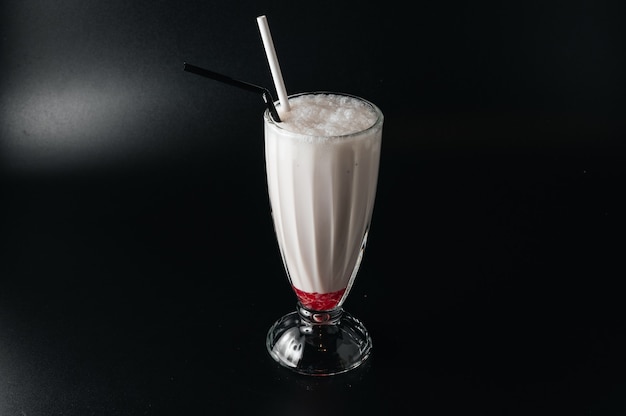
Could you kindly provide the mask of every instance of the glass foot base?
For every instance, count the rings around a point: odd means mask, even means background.
[[[340,308],[330,311],[311,311],[298,304],[297,310],[284,316],[274,323],[267,334],[266,345],[269,353],[279,364],[301,374],[323,376],[344,373],[357,367],[370,357],[372,342],[368,332],[361,322]]]

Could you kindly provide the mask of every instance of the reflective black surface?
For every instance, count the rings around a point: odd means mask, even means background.
[[[310,379],[277,367],[265,349],[265,335],[273,321],[296,306],[282,268],[273,235],[264,186],[261,151],[227,150],[203,170],[97,177],[19,179],[4,185],[0,311],[3,414],[158,414],[178,411],[287,413],[327,407],[326,413],[397,410],[433,413],[509,414],[595,411],[599,414],[618,414],[623,408],[626,335],[621,291],[623,210],[618,193],[625,177],[619,155],[595,149],[565,153],[549,150],[450,154],[448,150],[401,151],[394,148],[395,129],[389,128],[369,246],[357,282],[345,307],[366,323],[374,342],[373,356],[364,370],[330,379]],[[225,175],[236,168],[241,175]]]
[[[326,16],[327,30],[298,39],[300,28],[313,26],[325,6],[191,3],[184,7],[166,2],[107,2],[53,7],[37,2],[3,3],[0,237],[0,415],[343,414],[609,415],[626,413],[626,323],[622,290],[624,241],[623,53],[619,42],[621,5],[605,2],[507,6],[423,6],[415,21],[400,6],[351,13],[348,5]],[[297,306],[283,270],[272,227],[264,174],[261,103],[258,97],[182,72],[185,59],[244,80],[264,86],[270,80],[254,18],[266,13],[276,39],[291,39],[276,46],[289,91],[325,89],[354,93],[379,104],[386,117],[378,192],[369,240],[360,272],[344,308],[364,322],[375,345],[366,367],[331,378],[308,378],[279,367],[265,350],[265,335],[274,321]],[[325,66],[329,58],[343,58],[344,66]],[[419,65],[406,61],[408,50],[418,56]],[[366,26],[368,33],[341,31]],[[357,44],[346,53],[337,47]]]

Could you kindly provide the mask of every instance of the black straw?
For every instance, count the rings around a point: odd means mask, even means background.
[[[184,71],[192,73],[238,87],[251,92],[260,93],[265,103],[268,108],[273,119],[277,122],[282,122],[276,110],[273,98],[269,90],[265,88],[229,77],[225,75],[189,64],[185,62],[184,65]]]

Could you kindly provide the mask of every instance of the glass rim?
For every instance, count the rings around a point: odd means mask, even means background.
[[[268,108],[263,112],[264,116],[265,124],[271,126],[281,132],[292,136],[309,138],[342,139],[358,136],[379,128],[383,124],[384,116],[380,108],[370,101],[361,97],[349,93],[326,91],[313,91],[311,92],[303,92],[292,94],[288,96],[289,99],[306,95],[333,95],[344,96],[356,99],[370,107],[374,112],[376,116],[376,119],[373,124],[368,127],[358,131],[346,134],[336,135],[320,135],[295,132],[289,130],[281,126],[282,122],[276,122],[272,117]],[[280,103],[277,99],[274,103],[278,107]]]

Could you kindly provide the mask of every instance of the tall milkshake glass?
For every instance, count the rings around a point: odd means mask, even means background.
[[[280,114],[281,122],[276,122],[267,110],[264,115],[266,173],[273,223],[286,274],[296,298],[296,309],[274,322],[267,335],[266,346],[271,356],[281,365],[303,375],[329,375],[342,373],[358,367],[371,355],[372,339],[363,323],[342,309],[355,280],[367,241],[376,193],[382,137],[383,115],[377,106],[361,98],[342,93],[314,92],[289,96],[290,111]]]

